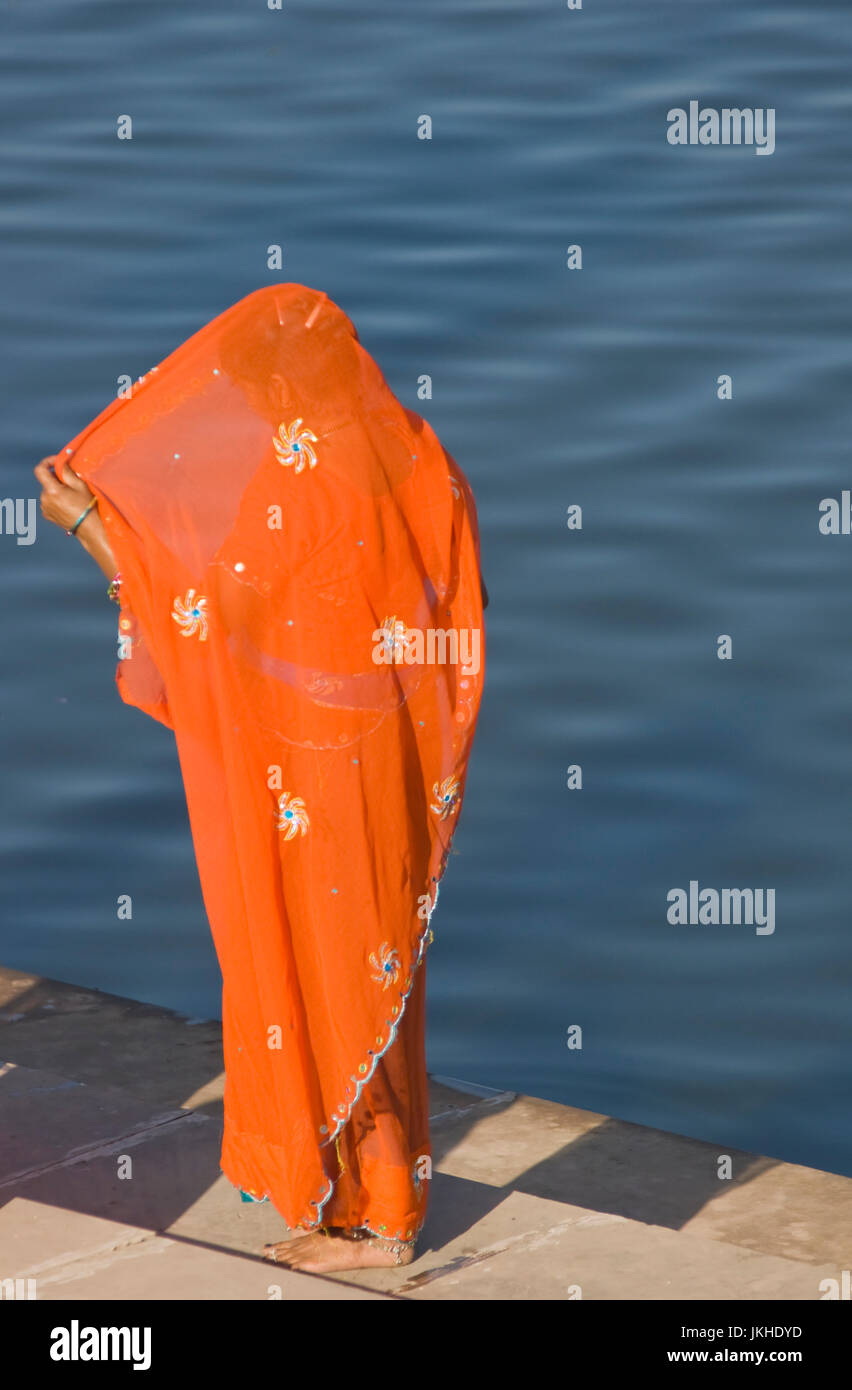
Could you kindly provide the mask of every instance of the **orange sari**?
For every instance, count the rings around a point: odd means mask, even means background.
[[[202,890],[223,978],[223,1039],[226,1080],[222,1170],[248,1199],[270,1199],[290,1227],[344,1226],[409,1241],[423,1224],[430,1167],[424,1039],[424,959],[436,897],[458,817],[482,688],[484,653],[478,532],[470,487],[427,423],[399,403],[345,315],[323,292],[281,283],[249,295],[192,336],[70,441],[64,455],[93,491],[122,577],[118,680],[120,696],[175,731]]]

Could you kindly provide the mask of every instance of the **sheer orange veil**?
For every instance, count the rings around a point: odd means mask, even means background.
[[[222,1168],[242,1188],[270,1196],[290,1225],[316,1225],[335,1182],[334,1145],[378,1059],[391,1047],[431,930],[430,919],[460,808],[485,669],[477,519],[469,485],[426,422],[398,402],[346,316],[325,294],[296,284],[279,284],[252,293],[193,335],[69,443],[65,456],[99,498],[100,512],[122,576],[120,694],[175,732],[204,898],[222,970],[226,1105]]]

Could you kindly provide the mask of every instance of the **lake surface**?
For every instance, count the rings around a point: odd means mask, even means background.
[[[443,888],[429,960],[430,1069],[852,1175],[852,537],[819,533],[819,502],[850,487],[852,14],[846,5],[618,0],[577,11],[552,3],[288,4],[282,13],[240,0],[189,6],[8,0],[1,19],[3,416],[2,496],[35,497],[32,464],[64,443],[114,395],[119,374],[140,375],[215,314],[263,283],[289,279],[325,289],[348,313],[402,401],[425,414],[470,477],[478,501],[488,590],[488,679],[462,820]],[[42,522],[31,546],[2,534],[2,963],[207,1016],[219,1016],[220,983],[199,889],[172,735],[121,703],[114,688],[115,614],[99,572],[63,533]],[[690,104],[775,109],[776,148],[669,145],[666,112]],[[775,889],[775,929],[668,923],[667,893],[689,886]],[[118,895],[133,895],[133,921],[116,921]],[[283,270],[267,269],[267,246],[283,245]],[[133,116],[133,140],[115,138],[119,116]],[[731,374],[733,399],[717,399],[717,377]],[[583,246],[583,270],[566,268],[571,244]],[[433,399],[417,401],[420,375],[432,375]],[[569,506],[582,506],[582,531],[565,525]],[[566,786],[570,765],[582,766],[583,790]],[[420,116],[432,117],[432,140],[416,138]],[[732,660],[717,658],[721,634],[732,638]],[[582,1050],[565,1045],[573,1025],[582,1027]]]

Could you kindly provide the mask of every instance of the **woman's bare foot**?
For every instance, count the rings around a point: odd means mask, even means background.
[[[302,1272],[322,1273],[361,1268],[406,1265],[414,1259],[413,1244],[389,1241],[379,1237],[355,1238],[341,1231],[324,1232],[318,1231],[275,1244],[268,1244],[263,1247],[263,1257],[271,1262]]]

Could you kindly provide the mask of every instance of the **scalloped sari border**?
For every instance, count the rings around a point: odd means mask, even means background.
[[[440,878],[434,880],[435,892],[423,929],[415,943],[416,957],[410,969],[408,986],[399,996],[398,1015],[391,1025],[388,1038],[384,1046],[377,1052],[368,1051],[368,1056],[372,1057],[372,1062],[363,1078],[355,1083],[355,1094],[346,1106],[346,1113],[339,1118],[333,1130],[319,1145],[323,1149],[333,1142],[348,1122],[364,1088],[373,1076],[377,1066],[394,1042],[416,979],[417,973],[426,951],[433,938],[431,920],[438,902]],[[327,1187],[317,1200],[311,1200],[308,1205],[316,1208],[316,1219],[304,1218],[294,1229],[315,1229],[321,1226],[323,1212],[334,1192],[336,1180],[326,1175]],[[272,1200],[269,1193],[257,1198],[236,1184],[232,1184],[237,1187],[242,1199],[259,1204]],[[364,1222],[358,1229],[364,1229],[377,1236],[386,1236],[386,1232],[375,1231]],[[416,1232],[410,1243],[417,1239]]]

